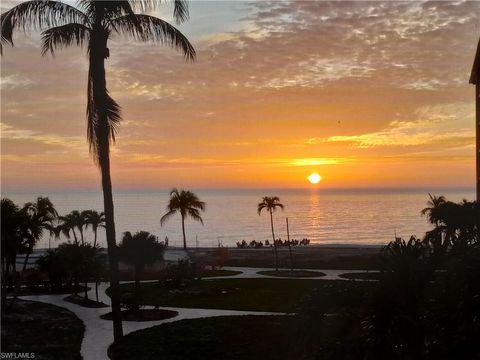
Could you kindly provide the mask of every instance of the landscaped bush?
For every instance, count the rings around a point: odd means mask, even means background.
[[[200,270],[196,263],[192,262],[187,259],[178,260],[177,264],[170,264],[165,267],[161,274],[160,281],[166,288],[178,288],[186,286],[193,281],[199,277]]]

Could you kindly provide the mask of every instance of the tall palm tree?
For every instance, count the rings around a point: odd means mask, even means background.
[[[71,238],[71,234],[73,234],[75,244],[78,244],[78,239],[75,230],[76,226],[77,228],[77,223],[75,214],[73,214],[73,210],[72,212],[66,215],[62,216],[59,217],[60,224],[58,226],[61,231],[65,237],[69,239]]]
[[[30,202],[25,204],[21,211],[25,213],[28,219],[24,225],[23,232],[27,247],[27,251],[23,266],[22,273],[25,271],[29,258],[36,243],[42,236],[45,230],[50,231],[53,225],[53,221],[59,216],[53,204],[48,197],[38,197],[35,202]]]
[[[142,273],[145,266],[154,264],[158,260],[163,260],[163,254],[164,246],[158,242],[158,238],[146,231],[139,231],[133,235],[129,232],[124,232],[122,241],[119,246],[119,258],[129,264],[133,265],[135,268],[135,302],[138,308],[139,302],[139,285]]]
[[[94,210],[88,210],[86,211],[85,212],[85,221],[86,227],[87,229],[90,225],[91,226],[94,233],[94,241],[93,246],[96,247],[97,240],[97,236],[98,228],[101,227],[105,228],[105,216],[104,212],[100,212],[100,213]]]
[[[75,243],[78,243],[78,238],[75,229],[77,229],[80,236],[80,240],[82,245],[84,244],[84,240],[83,229],[86,225],[86,215],[85,211],[80,212],[77,210],[73,210],[68,214],[59,218],[61,222],[60,227],[63,234],[68,238],[70,238],[70,231],[73,235]]]
[[[258,204],[257,211],[260,216],[263,209],[265,209],[269,212],[270,216],[271,224],[271,229],[274,249],[275,263],[276,271],[278,271],[278,257],[276,244],[274,231],[273,216],[273,212],[275,212],[276,208],[284,209],[284,205],[280,203],[280,199],[277,197],[270,197],[266,196],[262,198],[262,202]]]
[[[13,45],[13,30],[42,30],[42,54],[53,53],[57,49],[73,45],[87,45],[89,61],[87,96],[87,137],[95,160],[101,171],[110,272],[111,294],[114,340],[119,340],[123,335],[121,320],[119,287],[114,218],[114,210],[110,169],[110,143],[115,140],[115,133],[121,119],[120,107],[109,94],[106,84],[105,59],[109,57],[108,41],[113,34],[128,35],[138,41],[159,44],[165,44],[183,51],[186,59],[194,61],[195,50],[186,37],[178,30],[167,22],[153,16],[135,13],[135,11],[150,11],[155,9],[163,2],[155,0],[104,1],[77,0],[77,8],[59,1],[32,0],[20,4],[1,15],[1,44],[9,43]],[[174,0],[174,17],[179,23],[188,19],[188,6],[186,0]]]
[[[173,215],[177,212],[180,212],[181,216],[182,223],[183,243],[183,248],[186,250],[185,218],[189,216],[194,220],[199,221],[203,226],[203,220],[200,215],[200,211],[205,211],[205,203],[199,200],[196,194],[190,191],[186,190],[179,190],[175,188],[171,190],[169,203],[167,207],[167,212],[160,220],[161,226]]]

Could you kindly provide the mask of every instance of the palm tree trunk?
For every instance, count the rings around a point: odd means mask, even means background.
[[[96,300],[97,304],[99,302],[98,291],[98,279],[95,279],[95,290]]]
[[[73,227],[72,228],[72,232],[74,236],[74,237],[75,244],[78,244],[78,240],[76,234],[76,233]]]
[[[135,286],[134,290],[135,294],[135,301],[136,309],[139,309],[140,304],[139,291],[140,279],[141,281],[142,267],[140,266],[136,266],[135,273]]]
[[[182,215],[182,225],[183,241],[183,249],[185,250],[187,249],[186,242],[185,224],[185,218],[183,214]]]
[[[287,240],[289,249],[290,261],[291,270],[293,273],[293,256],[292,251],[289,234],[289,224],[288,217],[286,218],[287,234]]]
[[[81,244],[84,245],[84,240],[83,231],[80,227],[79,230],[81,238]]]
[[[29,245],[29,249],[28,249],[24,259],[24,261],[22,269],[22,276],[23,278],[23,273],[25,272],[31,252],[31,248]]]
[[[3,253],[1,258],[2,264],[2,269],[1,290],[1,308],[2,314],[6,307],[6,303],[7,287],[8,287],[7,282],[9,275],[9,264],[4,254]],[[3,238],[2,241],[4,241]]]
[[[271,227],[273,242],[274,248],[275,262],[275,266],[277,272],[278,270],[278,258],[277,249],[276,245],[274,232],[273,217],[272,210],[269,210],[271,221]]]
[[[476,92],[476,198],[477,202],[480,202],[480,81],[477,82],[475,86]]]
[[[87,300],[88,298],[88,292],[87,288],[88,289],[87,285],[88,283],[88,279],[86,279],[84,283],[84,288],[85,286],[84,293],[84,299]]]
[[[118,342],[123,336],[120,302],[120,295],[118,265],[117,246],[115,236],[114,209],[110,171],[110,148],[109,137],[110,129],[106,110],[108,93],[106,88],[105,67],[105,57],[107,53],[107,36],[103,32],[102,26],[98,19],[94,26],[90,41],[90,68],[89,75],[91,78],[94,105],[98,114],[98,123],[96,127],[97,144],[92,145],[97,147],[99,164],[101,170],[107,243],[110,274],[111,302],[112,312],[114,342]],[[97,14],[101,20],[101,14]]]
[[[95,229],[94,234],[94,242],[93,246],[94,248],[96,247],[97,237],[97,229]]]
[[[101,165],[103,193],[104,201],[104,209],[106,221],[106,237],[108,249],[108,253],[110,273],[111,298],[112,314],[113,319],[114,341],[117,342],[123,337],[120,302],[120,295],[118,267],[117,247],[115,237],[114,210],[109,159],[109,144],[107,138],[106,145],[107,149],[104,155],[107,158],[103,160]]]

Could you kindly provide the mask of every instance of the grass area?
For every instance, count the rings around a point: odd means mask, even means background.
[[[228,316],[199,319],[183,320],[172,323],[164,324],[129,334],[118,343],[110,347],[112,358],[121,360],[134,359],[140,359],[144,360],[155,359],[183,360],[194,359],[251,360],[255,359],[272,360],[294,359],[299,357],[293,355],[295,342],[292,336],[295,318],[291,316]]]
[[[178,315],[177,311],[166,310],[162,309],[139,309],[137,310],[125,310],[121,311],[122,320],[127,321],[135,321],[139,322],[146,321],[155,321],[167,319],[172,318]],[[112,314],[111,312],[101,315],[100,318],[106,320],[112,320]]]
[[[205,270],[203,271],[199,274],[201,278],[215,277],[228,276],[232,276],[237,275],[242,273],[241,271],[237,271],[220,269],[215,269],[217,270]]]
[[[277,270],[279,271],[271,270],[263,271],[259,271],[258,274],[263,275],[271,276],[284,277],[320,277],[325,276],[325,273],[320,272],[316,271],[300,270],[292,270],[294,271],[282,269],[284,270]]]
[[[345,273],[340,275],[341,278],[357,280],[379,280],[381,276],[381,272],[364,272],[360,273]]]
[[[334,281],[299,279],[231,279],[203,280],[195,281],[185,288],[169,290],[157,283],[142,283],[140,289],[140,297],[144,305],[180,307],[260,311],[283,312],[295,312],[309,294],[314,293],[319,294],[320,298],[319,305],[326,312],[334,312],[338,303],[347,303],[358,307],[358,298],[372,283],[359,283],[340,281]],[[121,291],[126,292],[133,292],[134,284],[121,284]]]
[[[49,304],[37,302],[21,300],[17,300],[13,307],[2,315],[1,340],[2,352],[35,353],[35,359],[82,359],[80,353],[80,349],[85,329],[83,322],[79,319],[69,310]]]

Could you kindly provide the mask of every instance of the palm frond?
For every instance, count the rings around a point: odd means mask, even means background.
[[[161,217],[160,222],[161,226],[163,226],[166,221],[172,216],[176,213],[176,210],[171,210],[165,214]]]
[[[267,208],[267,204],[265,203],[259,203],[258,206],[257,211],[260,216],[262,210],[266,208]]]
[[[60,26],[69,23],[75,23],[89,25],[88,17],[82,12],[74,7],[58,1],[35,0],[21,3],[1,15],[1,43],[10,43],[13,47],[13,33],[15,29],[24,31],[33,30],[43,30],[47,28]]]
[[[42,57],[49,51],[53,56],[56,49],[70,46],[74,43],[78,46],[83,47],[84,43],[89,42],[90,29],[85,26],[86,25],[75,23],[68,24],[48,29],[42,33]]]
[[[129,2],[135,11],[146,12],[150,12],[155,10],[168,1],[160,0],[130,0]],[[177,23],[181,23],[189,19],[188,1],[184,0],[173,0],[174,8],[173,14],[174,18]]]
[[[188,214],[193,220],[198,221],[203,225],[204,225],[203,219],[201,217],[198,210],[194,208],[188,208],[187,210]]]
[[[146,15],[136,14],[134,15],[128,15],[117,18],[110,23],[111,28],[119,35],[128,35],[139,41],[156,43],[170,46],[173,48],[183,51],[186,60],[194,61],[196,54],[192,45],[184,35],[177,29],[167,22],[152,16]]]
[[[117,0],[113,1],[80,0],[77,1],[77,6],[84,9],[89,19],[92,19],[92,23],[99,16],[101,16],[101,23],[104,25],[116,18],[121,16],[130,14],[134,14],[133,9],[129,1],[121,1]]]
[[[99,161],[101,142],[102,139],[106,138],[110,142],[115,142],[115,138],[118,126],[121,120],[121,108],[109,94],[107,89],[102,86],[100,90],[96,89],[94,82],[95,78],[92,67],[92,63],[90,63],[87,94],[87,138],[90,148],[90,152],[94,154],[94,160]],[[106,116],[107,123],[101,120]]]

